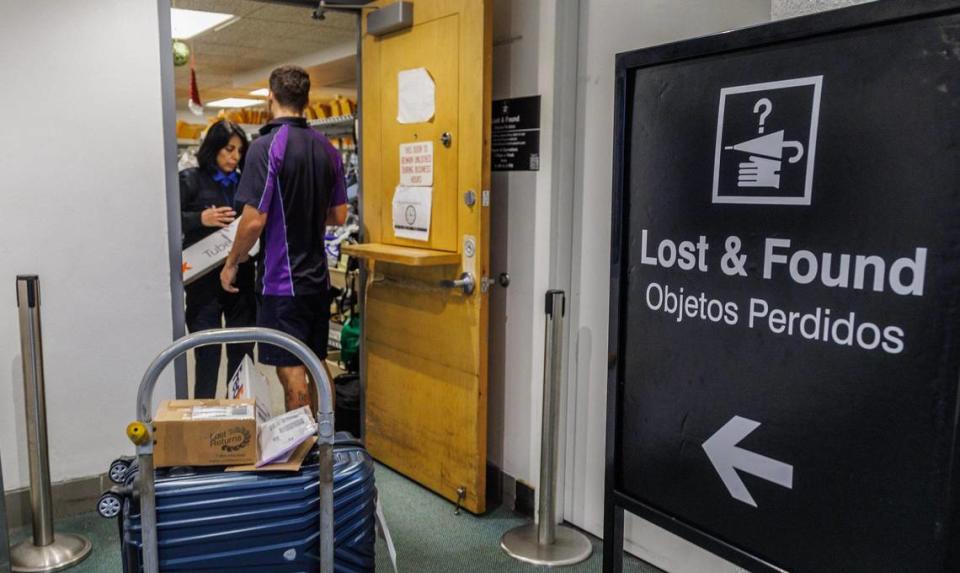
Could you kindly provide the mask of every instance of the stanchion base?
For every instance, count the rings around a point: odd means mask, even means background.
[[[501,548],[510,556],[520,561],[536,565],[551,566],[564,566],[579,563],[589,558],[592,552],[592,545],[589,539],[581,532],[565,526],[557,526],[555,536],[555,543],[548,546],[543,546],[538,543],[538,528],[536,524],[532,523],[511,530],[505,533],[501,540]]]
[[[62,533],[55,533],[55,542],[46,546],[35,546],[31,538],[11,548],[11,564],[13,573],[50,573],[63,570],[72,567],[87,557],[92,549],[91,543],[84,537],[78,535]]]

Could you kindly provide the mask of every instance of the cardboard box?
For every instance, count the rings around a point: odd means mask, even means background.
[[[258,460],[257,426],[255,400],[168,400],[161,402],[153,423],[155,431],[154,462],[157,467],[188,466],[218,466],[255,464]]]
[[[233,243],[241,217],[238,217],[234,222],[224,228],[220,229],[182,251],[182,261],[183,283],[187,285],[221,266],[229,253]],[[259,240],[249,252],[251,258],[257,255],[259,251]]]

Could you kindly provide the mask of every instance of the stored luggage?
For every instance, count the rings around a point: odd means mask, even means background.
[[[319,478],[317,458],[314,450],[299,472],[224,472],[218,469],[198,468],[173,468],[156,472],[156,494],[160,571],[165,572],[222,573],[313,573],[319,570],[318,560]],[[375,571],[375,527],[376,493],[373,461],[360,443],[341,432],[334,447],[334,565],[336,573],[363,573]],[[140,517],[137,501],[131,496],[125,496],[119,517],[122,540],[124,573],[139,573],[142,569]],[[138,471],[134,464],[123,479],[125,485],[131,486]]]

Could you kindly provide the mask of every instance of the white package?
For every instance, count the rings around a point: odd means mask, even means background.
[[[264,423],[272,418],[270,381],[256,367],[251,358],[247,354],[227,385],[227,398],[232,400],[247,399],[254,399],[256,404],[256,415],[259,423]]]
[[[223,264],[233,244],[241,218],[237,217],[228,227],[220,229],[182,251],[182,261],[183,283],[187,285]],[[259,251],[259,240],[250,251],[249,256],[254,257]]]
[[[304,406],[276,417],[259,426],[258,439],[260,450],[260,459],[256,465],[258,467],[289,459],[290,454],[302,443],[317,433],[318,427],[310,413],[308,407]]]

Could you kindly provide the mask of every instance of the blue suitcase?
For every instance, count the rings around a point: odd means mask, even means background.
[[[161,573],[312,573],[320,570],[317,559],[319,506],[318,469],[315,450],[306,460],[300,472],[247,472],[227,473],[211,468],[178,468],[158,470],[156,475],[157,533]],[[362,445],[344,434],[338,434],[334,452],[334,505],[335,573],[365,573],[375,571],[375,528],[376,492],[373,461]],[[118,515],[122,545],[124,573],[142,572],[140,515],[137,501],[128,496],[122,499],[122,509]],[[122,478],[126,486],[131,485],[137,473],[135,464]]]

